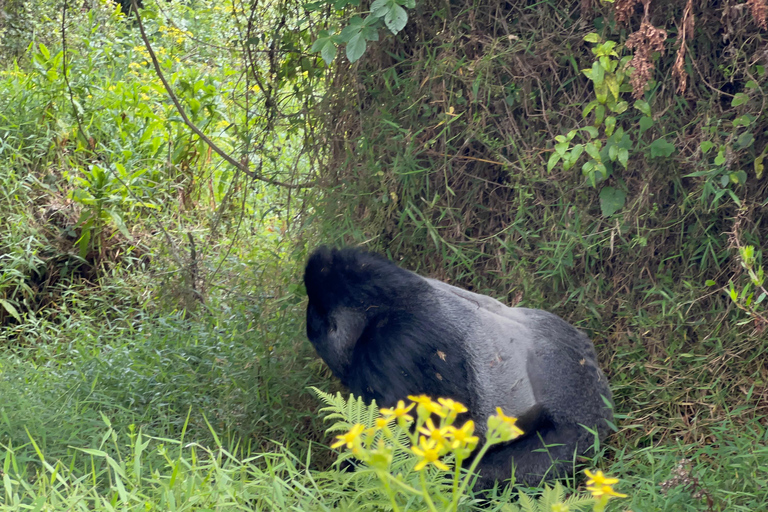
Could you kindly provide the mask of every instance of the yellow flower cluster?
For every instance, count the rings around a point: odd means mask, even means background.
[[[162,24],[159,28],[160,31],[172,38],[173,38],[176,43],[180,44],[184,42],[187,37],[191,37],[193,34],[189,31],[184,31],[176,27],[170,27]]]
[[[410,446],[400,446],[416,455],[418,459],[415,470],[419,471],[430,465],[444,471],[451,469],[440,459],[449,453],[453,453],[459,461],[466,459],[476,448],[480,439],[475,434],[475,421],[467,420],[460,428],[454,425],[459,414],[466,413],[467,409],[463,404],[447,398],[439,398],[436,402],[426,395],[407,397],[412,402],[407,404],[401,399],[393,408],[380,408],[380,417],[375,419],[373,427],[367,429],[361,424],[354,425],[347,433],[337,436],[337,441],[330,447],[335,448],[344,446],[360,459],[379,469],[387,469],[398,440],[389,427],[394,423],[409,434]],[[492,444],[511,440],[523,433],[515,424],[516,419],[505,415],[498,407],[497,414],[488,419],[488,442]],[[409,428],[415,417],[410,414],[416,408],[415,429]]]
[[[588,470],[584,471],[588,478],[587,489],[595,498],[612,497],[627,497],[627,495],[616,492],[612,486],[619,482],[619,480],[615,478],[610,478],[604,475],[602,471],[598,471],[594,474]]]

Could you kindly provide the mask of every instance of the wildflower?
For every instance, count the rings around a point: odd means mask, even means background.
[[[604,485],[600,486],[588,486],[587,489],[595,498],[606,497],[618,497],[622,498],[627,496],[626,494],[622,494],[614,491],[611,485]]]
[[[447,437],[450,433],[451,427],[447,427],[439,428],[435,426],[431,418],[428,418],[424,426],[418,429],[418,431],[434,441],[442,447],[447,445],[448,441]]]
[[[397,402],[395,407],[390,409],[386,408],[380,409],[380,413],[385,417],[389,418],[394,417],[400,420],[401,418],[405,421],[412,421],[413,417],[407,414],[416,404],[411,404],[406,407],[404,401],[401,400]]]
[[[515,425],[517,418],[506,416],[500,407],[496,407],[497,414],[488,418],[488,423],[489,431],[495,431],[496,436],[498,436],[499,441],[503,442],[512,440],[518,437],[524,433],[520,428]]]
[[[431,400],[431,398],[425,395],[416,396],[410,395],[407,397],[412,401],[417,404],[417,413],[419,417],[424,418],[428,417],[431,414],[435,414],[440,417],[445,417],[446,415],[441,405]]]
[[[588,486],[597,485],[595,486],[609,485],[613,485],[619,482],[619,479],[615,478],[610,478],[605,475],[602,471],[598,471],[594,474],[588,470],[585,470],[585,474],[590,479],[586,482]]]
[[[468,448],[470,451],[474,449],[479,441],[478,437],[473,435],[475,426],[473,421],[469,420],[459,429],[454,428],[451,432],[451,440],[450,448],[454,450],[460,448]]]
[[[338,441],[331,445],[331,448],[337,448],[346,444],[347,449],[351,449],[356,446],[359,442],[359,438],[365,429],[364,425],[360,424],[355,424],[348,433],[341,435],[337,436]]]
[[[387,427],[391,419],[391,418],[382,417],[375,419],[375,427],[378,431]]]
[[[414,469],[418,472],[430,463],[444,471],[448,471],[449,467],[441,461],[439,460],[441,448],[434,440],[421,436],[418,448],[412,445],[411,450],[422,459],[417,464]]]
[[[467,407],[462,404],[451,399],[442,398],[438,398],[438,402],[450,413],[456,414],[463,413],[468,411]]]
[[[594,474],[587,469],[585,473],[589,479],[587,482],[587,490],[590,491],[595,498],[600,498],[607,499],[611,497],[627,497],[627,495],[619,493],[613,490],[613,485],[619,482],[619,479],[606,476],[602,471],[598,471]]]

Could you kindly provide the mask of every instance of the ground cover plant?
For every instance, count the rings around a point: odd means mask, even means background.
[[[95,0],[76,5],[7,0],[0,10],[0,510],[76,510],[333,510],[393,510],[375,472],[338,472],[336,440],[310,387],[333,393],[338,387],[305,341],[300,273],[309,249],[324,243],[360,243],[388,254],[404,266],[517,304],[551,310],[590,333],[616,398],[617,429],[586,468],[621,479],[616,491],[628,497],[609,501],[607,511],[760,511],[768,504],[768,391],[765,280],[766,218],[765,1],[700,5],[689,1],[543,2],[292,2],[144,2],[139,17],[127,17],[111,2]],[[584,474],[553,491],[509,489],[484,505],[486,510],[530,509],[588,493]],[[424,510],[425,500],[402,494],[401,509]],[[481,505],[468,493],[457,504],[461,511]]]

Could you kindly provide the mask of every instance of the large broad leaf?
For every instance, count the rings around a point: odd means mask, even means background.
[[[408,17],[407,13],[404,8],[398,5],[393,2],[384,19],[385,24],[390,31],[395,34],[402,30],[406,25]]]
[[[347,44],[346,49],[346,54],[348,59],[350,63],[356,62],[364,53],[366,49],[366,41],[362,34],[358,32],[358,34],[352,37]]]
[[[626,198],[626,194],[624,191],[608,186],[602,188],[600,195],[600,203],[603,216],[609,217],[625,205]]]
[[[391,0],[375,0],[371,5],[370,9],[371,15],[377,18],[384,17],[390,9],[390,5],[395,3]]]
[[[330,34],[327,30],[323,30],[318,33],[317,38],[312,45],[310,49],[311,52],[319,52],[327,42],[330,38]]]
[[[328,39],[326,43],[321,50],[321,56],[328,66],[332,63],[335,58],[337,51],[336,46],[332,40]]]

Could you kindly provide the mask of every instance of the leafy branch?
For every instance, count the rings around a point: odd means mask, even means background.
[[[415,0],[375,0],[368,15],[364,18],[359,15],[355,15],[349,20],[349,24],[338,33],[326,30],[320,31],[317,38],[311,48],[311,52],[320,52],[322,58],[329,66],[336,57],[338,49],[341,45],[345,45],[346,55],[349,62],[353,63],[360,59],[367,49],[367,41],[379,41],[379,29],[386,27],[392,34],[396,34],[404,28],[408,19],[406,8],[411,9],[415,8]],[[317,2],[309,6],[309,10],[319,10],[330,2]],[[333,2],[333,7],[337,9],[342,8],[351,3],[346,0],[342,0],[341,5],[337,2]]]

